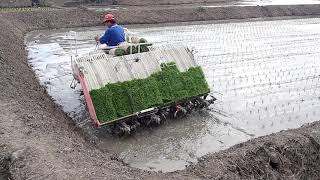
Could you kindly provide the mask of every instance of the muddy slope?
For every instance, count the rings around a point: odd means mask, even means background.
[[[203,157],[196,166],[188,168],[189,173],[191,172],[205,178],[213,178],[222,177],[225,179],[275,179],[319,179],[320,166],[320,130],[319,132],[320,123],[318,122],[296,130],[285,131],[268,136],[259,138],[243,143],[237,145],[225,151]],[[211,168],[213,167],[220,167],[218,168]]]
[[[238,0],[160,0],[156,1],[150,0],[117,0],[117,4],[120,5],[140,6],[152,5],[150,6],[158,5],[175,5],[192,4],[219,4],[236,2]]]
[[[135,6],[144,6],[148,5],[152,6],[157,5],[173,5],[194,4],[227,4],[238,1],[236,0],[160,0],[156,1],[152,0],[103,0],[105,1],[97,0],[86,1],[80,0],[51,0],[49,1],[45,1],[46,5],[68,6],[72,5],[74,6],[87,4],[96,5],[104,5],[109,4]],[[31,1],[33,0],[1,0],[0,5],[0,7],[27,7],[31,6]]]
[[[0,7],[27,7],[31,6],[31,0],[1,0],[0,5]]]
[[[273,179],[280,178],[301,179],[308,178],[317,179],[320,172],[320,130],[320,123],[314,123],[298,130],[286,131],[277,134],[256,139],[233,147],[228,150],[206,156],[201,159],[199,163],[182,171],[166,174],[142,171],[126,167],[115,155],[101,151],[95,147],[95,139],[90,139],[72,124],[71,120],[56,106],[39,83],[27,62],[27,55],[23,42],[25,33],[31,30],[50,28],[56,28],[82,26],[90,26],[99,24],[102,12],[96,12],[70,9],[65,10],[51,10],[22,13],[17,12],[5,13],[0,13],[0,100],[0,178],[27,179],[86,179],[93,177],[104,179],[162,179],[166,178],[185,179],[219,178],[226,179],[239,179],[258,178]],[[320,5],[298,6],[248,7],[250,9],[228,8],[182,9],[178,12],[175,8],[164,10],[148,11],[129,10],[115,13],[120,17],[121,23],[149,23],[239,18],[292,15],[308,15],[320,13]]]

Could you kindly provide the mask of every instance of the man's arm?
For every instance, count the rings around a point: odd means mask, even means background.
[[[108,29],[103,36],[99,39],[99,42],[102,44],[107,44],[107,46],[110,40],[110,36],[109,31]]]

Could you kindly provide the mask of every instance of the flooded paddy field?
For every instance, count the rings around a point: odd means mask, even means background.
[[[185,165],[196,162],[198,158],[206,154],[225,149],[235,144],[257,137],[287,129],[299,127],[303,124],[319,120],[320,94],[320,64],[319,60],[320,50],[320,18],[298,19],[269,21],[241,22],[234,22],[213,24],[162,26],[153,27],[143,26],[127,27],[132,31],[156,44],[181,43],[193,50],[196,60],[202,67],[212,91],[218,100],[208,111],[196,113],[184,119],[169,121],[159,126],[138,131],[134,136],[122,138],[110,136],[105,129],[95,129],[88,118],[83,98],[80,94],[80,85],[74,90],[69,87],[72,80],[70,61],[70,55],[75,53],[73,42],[67,35],[71,31],[77,32],[78,41],[77,53],[81,55],[93,51],[95,47],[94,36],[103,33],[103,28],[88,28],[66,29],[50,31],[40,31],[29,33],[26,38],[26,43],[29,54],[29,62],[43,85],[47,87],[48,92],[53,98],[78,125],[88,131],[92,136],[96,138],[100,149],[112,152],[120,159],[134,167],[150,170],[172,171],[184,168]]]

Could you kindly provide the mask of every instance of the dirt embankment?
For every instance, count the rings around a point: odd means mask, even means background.
[[[221,152],[208,155],[202,158],[199,163],[184,170],[166,174],[142,171],[125,166],[110,153],[101,151],[95,147],[95,139],[90,139],[73,125],[72,121],[64,113],[50,98],[43,87],[39,83],[27,62],[27,55],[24,45],[24,34],[30,30],[69,27],[98,25],[103,12],[97,12],[75,9],[54,10],[23,12],[14,12],[0,13],[0,101],[0,178],[10,177],[14,179],[87,179],[94,177],[104,179],[162,179],[166,178],[185,179],[215,178],[228,179],[245,179],[254,178],[275,179],[279,178],[302,179],[309,178],[318,180],[320,172],[320,121],[297,130],[286,131],[240,144]],[[320,5],[306,6],[300,6],[245,7],[213,8],[187,8],[178,10],[174,8],[153,10],[127,10],[114,12],[121,23],[127,24],[206,20],[291,15],[316,15],[320,13]]]
[[[195,4],[228,4],[233,2],[237,2],[239,0],[156,0],[158,1],[150,0],[118,0],[116,1],[118,5],[122,5],[137,6],[146,6],[165,5],[178,5]]]
[[[307,5],[285,6],[278,6],[256,6],[240,7],[236,6],[224,7],[201,7],[203,6],[190,7],[188,6],[179,8],[175,6],[164,8],[160,8],[156,6],[146,10],[141,8],[134,8],[126,10],[118,11],[111,12],[118,17],[119,21],[125,24],[161,23],[180,22],[200,21],[217,20],[240,19],[252,18],[269,17],[294,16],[320,15],[320,5]]]
[[[0,4],[0,8],[3,7],[27,7],[31,6],[31,0],[1,0]]]
[[[51,1],[44,0],[40,0],[40,2],[47,4],[46,5],[60,6],[64,6],[91,5],[99,5],[103,6],[108,5],[115,5],[136,6],[145,6],[166,5],[184,5],[205,4],[214,4],[216,5],[229,4],[237,2],[239,0],[156,0],[158,1],[150,0],[49,0]],[[0,5],[0,7],[27,7],[31,6],[31,4],[32,0],[1,0]]]
[[[296,130],[285,131],[272,135],[263,137],[248,141],[248,142],[239,144],[225,151],[223,151],[214,155],[208,155],[202,158],[196,166],[188,168],[188,171],[198,175],[204,178],[216,178],[218,175],[226,179],[308,179],[319,179],[320,166],[320,123],[318,122]]]

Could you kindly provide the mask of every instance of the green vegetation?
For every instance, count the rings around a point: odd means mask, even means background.
[[[122,117],[131,114],[132,112],[131,102],[129,97],[128,94],[127,87],[127,83],[125,82],[122,83],[118,82],[120,83],[109,84],[102,88],[100,89],[109,88],[111,91],[112,101],[113,105],[117,112],[117,117]],[[104,118],[101,120],[109,120],[105,118]],[[95,102],[94,104],[94,105],[96,109]]]
[[[146,45],[141,45],[140,47],[140,51],[141,53],[146,52],[150,51],[149,50],[148,46]]]
[[[131,45],[127,47],[126,52],[128,54],[134,54],[138,53],[138,50],[136,46],[132,45]]]
[[[139,52],[139,48],[140,46],[140,51],[141,53],[146,52],[150,51],[149,50],[148,46],[150,46],[150,44],[148,45],[139,45],[141,46],[137,45],[132,45],[127,48],[126,51],[127,54],[135,54]]]
[[[139,43],[147,43],[147,40],[144,38],[140,38],[139,41]]]
[[[153,45],[150,43],[148,44],[138,45],[134,44],[130,44],[127,46],[120,47],[112,50],[114,50],[114,53],[111,49],[110,51],[112,51],[112,53],[110,52],[108,53],[117,56],[122,56],[132,54],[147,52],[149,52],[149,50],[148,46],[149,46]],[[142,39],[139,39],[139,43],[147,43],[147,42],[144,38],[140,38]]]
[[[162,71],[153,74],[149,77],[144,79],[135,79],[130,81],[107,84],[106,86],[99,89],[90,91],[90,95],[92,99],[98,119],[102,122],[107,122],[111,120],[129,115],[151,107],[162,106],[209,92],[209,88],[202,71],[201,67],[195,67],[191,68],[186,72],[180,72],[175,63],[169,63],[167,64],[162,64],[161,67]]]
[[[100,89],[90,91],[90,95],[94,104],[96,114],[98,119],[101,120],[109,120],[117,118],[117,113],[116,108],[113,103],[112,91],[109,90],[109,88],[105,87]]]
[[[143,45],[139,46],[132,45],[130,46],[125,49],[120,48],[114,49],[114,54],[116,56],[122,56],[131,54],[135,54],[138,53],[139,48],[140,46],[140,53],[147,52],[149,51],[149,49],[147,45]],[[113,54],[113,53],[108,52],[110,53],[108,54]]]
[[[117,48],[115,51],[115,56],[122,56],[126,55],[126,51],[120,48]]]

